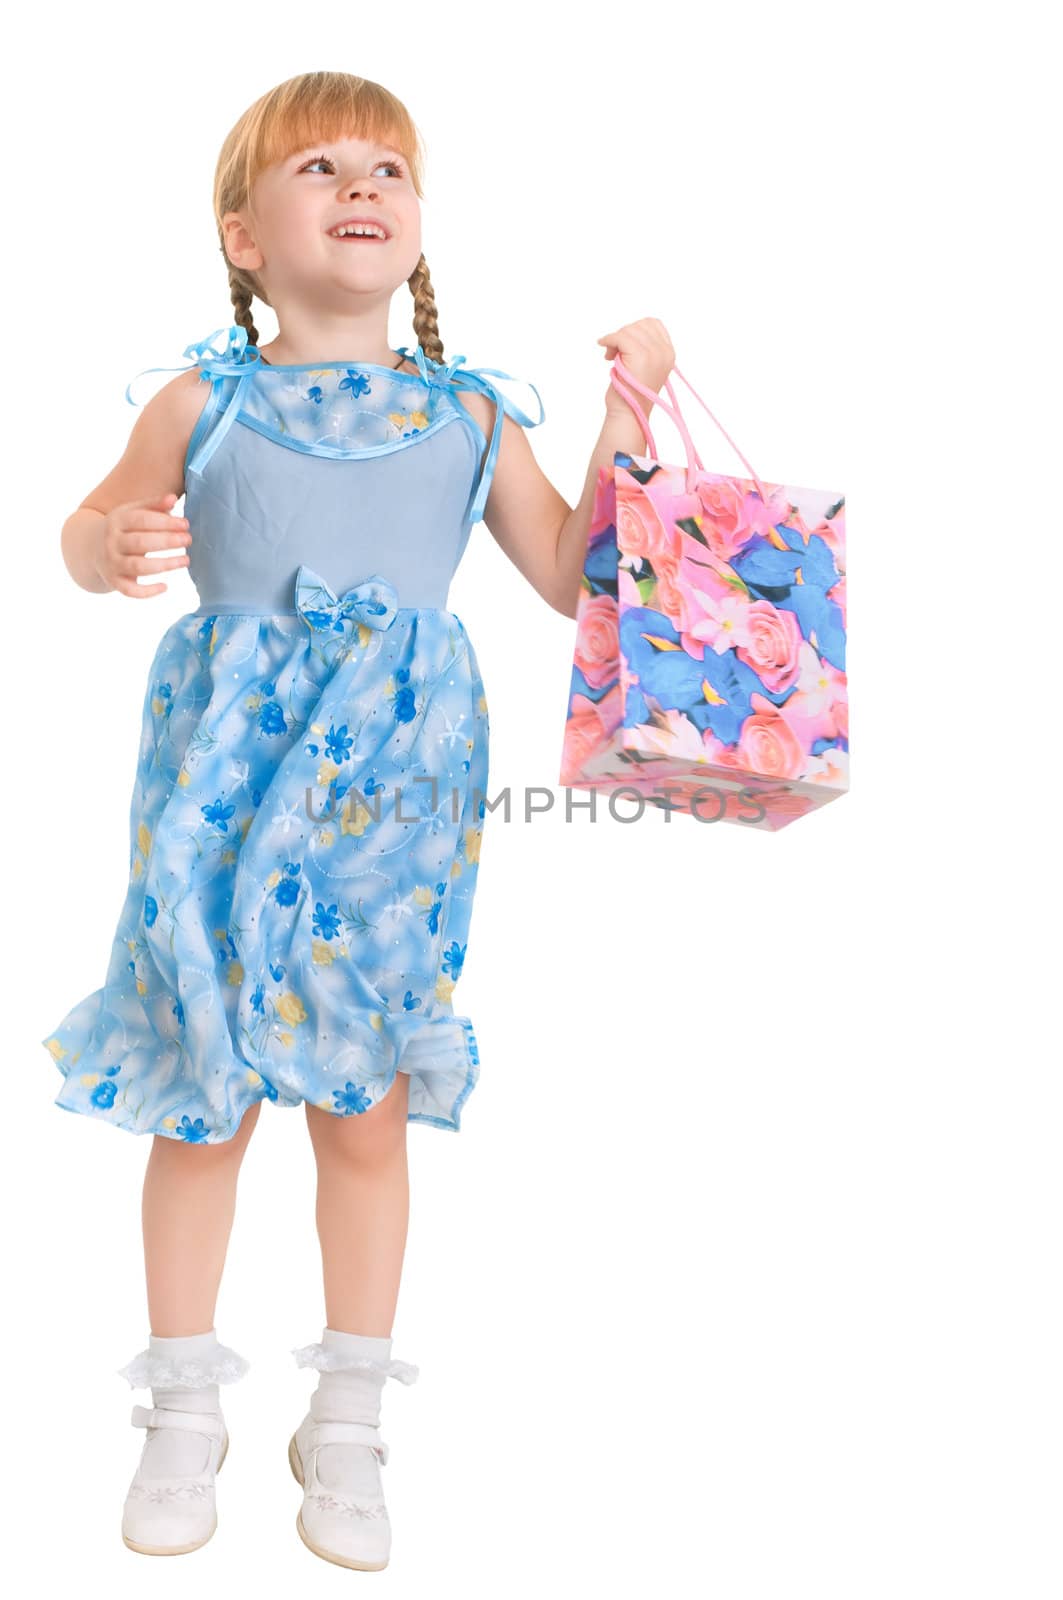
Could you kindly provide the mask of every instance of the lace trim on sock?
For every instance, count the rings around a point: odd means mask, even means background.
[[[320,1343],[312,1343],[307,1346],[291,1349],[297,1365],[301,1367],[311,1367],[320,1371],[364,1371],[377,1373],[385,1378],[392,1377],[406,1384],[412,1384],[419,1376],[419,1368],[415,1365],[396,1359],[385,1362],[378,1361],[371,1358],[353,1358],[337,1350],[327,1349]]]
[[[158,1387],[201,1388],[209,1384],[235,1382],[249,1371],[250,1363],[230,1347],[219,1344],[209,1355],[199,1358],[176,1359],[153,1353],[150,1348],[142,1351],[129,1363],[118,1371],[132,1387]]]

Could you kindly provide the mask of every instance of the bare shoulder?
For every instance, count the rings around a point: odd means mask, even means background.
[[[450,390],[454,398],[468,411],[479,426],[485,437],[489,437],[495,421],[495,403],[491,398],[480,391],[463,390],[453,385]]]
[[[195,368],[182,373],[163,386],[139,412],[122,457],[106,476],[86,495],[81,504],[106,514],[117,506],[139,499],[173,493],[180,497],[185,491],[184,468],[187,449],[192,433],[206,403],[210,390],[199,369]]]

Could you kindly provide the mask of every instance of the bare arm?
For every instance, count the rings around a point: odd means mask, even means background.
[[[598,472],[601,467],[612,468],[614,452],[641,453],[647,448],[645,438],[630,407],[625,405],[623,412],[609,407],[590,460],[581,498],[565,519],[558,534],[556,549],[556,580],[564,603],[557,608],[573,619],[577,616],[578,598],[587,550]]]
[[[194,425],[206,401],[208,388],[195,370],[173,379],[150,400],[137,419],[121,459],[63,524],[60,543],[64,562],[74,582],[91,593],[121,592],[139,599],[165,591],[166,584],[140,585],[137,576],[188,565],[187,553],[169,557],[149,556],[147,552],[185,547],[190,543],[185,519],[169,515],[169,507],[184,491],[184,458]]]
[[[576,506],[571,508],[540,468],[523,428],[504,413],[498,456],[483,518],[496,542],[547,603],[566,617],[576,618],[599,467],[612,467],[614,452],[641,453],[646,449],[645,437],[630,406],[611,389],[604,420],[590,460],[581,496]],[[460,395],[488,439],[494,424],[494,403],[479,392]],[[653,403],[639,396],[643,415],[648,415]]]

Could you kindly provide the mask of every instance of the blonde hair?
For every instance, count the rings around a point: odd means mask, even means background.
[[[349,137],[391,142],[404,155],[416,194],[422,199],[422,144],[418,130],[402,102],[381,84],[343,72],[312,72],[298,75],[269,90],[245,111],[223,142],[215,173],[213,203],[222,256],[227,265],[235,322],[247,330],[249,341],[257,345],[259,336],[250,311],[253,296],[270,303],[255,273],[234,266],[225,254],[222,218],[227,212],[247,209],[254,182],[261,171],[319,140],[324,142]],[[443,356],[434,291],[423,253],[407,282],[414,298],[413,325],[418,343],[429,359],[441,363]]]

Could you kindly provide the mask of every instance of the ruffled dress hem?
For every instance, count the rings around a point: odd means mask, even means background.
[[[65,1079],[53,1103],[62,1108],[138,1134],[156,1134],[191,1143],[222,1143],[236,1134],[247,1109],[265,1099],[290,1109],[308,1102],[337,1116],[358,1115],[370,1109],[389,1092],[399,1071],[411,1078],[408,1120],[459,1133],[463,1106],[479,1078],[479,1050],[470,1018],[450,1014],[421,1020],[424,1025],[406,1041],[397,1064],[388,1071],[374,1061],[369,1069],[345,1068],[334,1075],[343,1082],[319,1094],[307,1080],[307,1067],[298,1050],[282,1068],[272,1064],[233,1066],[226,1087],[231,1114],[225,1117],[223,1106],[206,1108],[201,1084],[193,1084],[191,1093],[175,1082],[171,1112],[141,1121],[141,1109],[134,1102],[139,1087],[136,1072],[124,1083],[121,1065],[92,1065],[82,1051],[66,1066],[61,1041],[55,1032],[40,1041]],[[431,1037],[435,1026],[457,1031],[448,1044]],[[165,1054],[165,1047],[155,1043],[156,1056]],[[242,1076],[244,1082],[234,1085],[233,1078]],[[307,1092],[298,1086],[301,1077]]]

